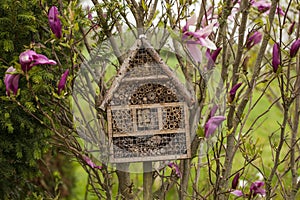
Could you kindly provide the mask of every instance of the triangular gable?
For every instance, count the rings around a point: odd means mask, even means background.
[[[189,106],[190,105],[194,103],[194,99],[192,98],[190,94],[185,87],[180,81],[172,70],[165,63],[157,52],[148,42],[145,38],[139,38],[141,39],[137,39],[133,46],[130,49],[129,53],[124,61],[121,66],[117,74],[114,79],[112,84],[110,88],[107,92],[102,103],[99,108],[103,110],[105,110],[105,108],[110,100],[111,100],[113,95],[117,90],[120,84],[128,71],[128,67],[130,63],[130,62],[137,54],[139,50],[143,48],[144,49],[149,53],[162,70],[170,79],[174,84],[183,97]]]

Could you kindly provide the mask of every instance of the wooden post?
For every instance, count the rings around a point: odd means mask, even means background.
[[[121,199],[134,199],[134,195],[132,191],[132,186],[130,178],[130,174],[128,171],[129,165],[131,164],[127,163],[124,163],[120,164],[121,163],[117,164],[117,170],[116,172],[118,177],[119,183],[119,194],[121,195]]]
[[[143,199],[146,200],[151,200],[153,199],[152,194],[152,186],[153,182],[152,171],[152,162],[150,161],[146,162],[143,162]]]

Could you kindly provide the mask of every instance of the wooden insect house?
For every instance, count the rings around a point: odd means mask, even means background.
[[[173,71],[168,67],[160,57],[156,50],[149,44],[145,38],[139,38],[135,43],[128,53],[127,57],[121,66],[117,74],[100,107],[106,109],[107,113],[110,162],[115,163],[165,160],[190,158],[190,138],[189,115],[188,107],[192,102],[191,96],[185,87],[175,75]]]

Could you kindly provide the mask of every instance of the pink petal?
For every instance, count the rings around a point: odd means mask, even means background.
[[[230,193],[236,196],[239,197],[243,196],[243,192],[239,190],[235,190]]]
[[[195,14],[192,16],[188,19],[187,18],[186,24],[182,29],[182,31],[183,33],[188,31],[189,30],[189,26],[192,25],[194,25],[196,23],[197,19],[196,15]]]
[[[17,75],[12,75],[14,76],[12,82],[12,90],[15,95],[16,95],[18,90],[19,84],[20,75],[19,74]]]
[[[54,65],[58,64],[53,60],[50,60],[45,56],[41,54],[35,54],[37,55],[33,55],[34,60],[34,64],[33,62],[32,66],[38,65],[42,64],[41,65],[45,64]]]
[[[19,74],[8,74],[13,72],[16,71],[16,70],[13,66],[9,67],[6,71],[7,74],[5,74],[4,81],[6,88],[6,92],[9,97],[10,95],[11,90],[14,94],[15,95],[17,94],[19,82],[20,76]]]
[[[198,44],[194,43],[187,43],[187,48],[192,57],[197,63],[201,63],[202,61],[202,54],[199,48]]]
[[[205,37],[204,38],[209,36],[212,32],[213,31],[213,27],[216,25],[212,23],[207,26],[195,32],[195,37],[203,37],[201,38]]]
[[[205,127],[205,137],[207,138],[211,136],[222,122],[226,119],[224,116],[216,116],[212,117],[206,122]]]
[[[210,112],[209,117],[210,118],[214,116],[219,107],[216,105],[214,105]]]
[[[216,46],[210,39],[206,38],[199,38],[199,43],[203,46],[208,48],[212,50],[216,50],[218,48]]]

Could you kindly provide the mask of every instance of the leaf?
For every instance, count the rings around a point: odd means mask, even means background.
[[[17,14],[17,19],[21,21],[25,21],[31,23],[35,22],[36,20],[37,19],[33,16],[28,14],[19,14],[18,16]]]
[[[41,153],[40,149],[35,149],[33,155],[34,159],[36,159],[36,160],[41,158]]]
[[[26,101],[25,106],[30,112],[36,112],[36,109],[32,102],[27,102]]]
[[[4,116],[5,120],[9,119],[10,118],[10,114],[9,113],[5,113]]]
[[[33,32],[37,32],[37,31],[34,26],[26,25],[24,27],[25,30]]]
[[[14,45],[12,40],[4,40],[3,43],[3,48],[6,52],[10,52],[14,50]]]
[[[6,125],[8,132],[9,133],[13,133],[14,129],[13,125],[11,123],[7,123],[4,125]]]
[[[32,81],[36,84],[37,84],[41,83],[43,79],[42,78],[41,76],[37,75],[32,77]]]
[[[6,17],[1,17],[0,19],[0,23],[1,25],[5,25],[10,24],[10,19]],[[3,26],[3,28],[4,28],[4,27]]]
[[[147,4],[146,6],[145,0],[142,0],[141,3],[142,6],[145,12],[146,11],[148,10]]]

